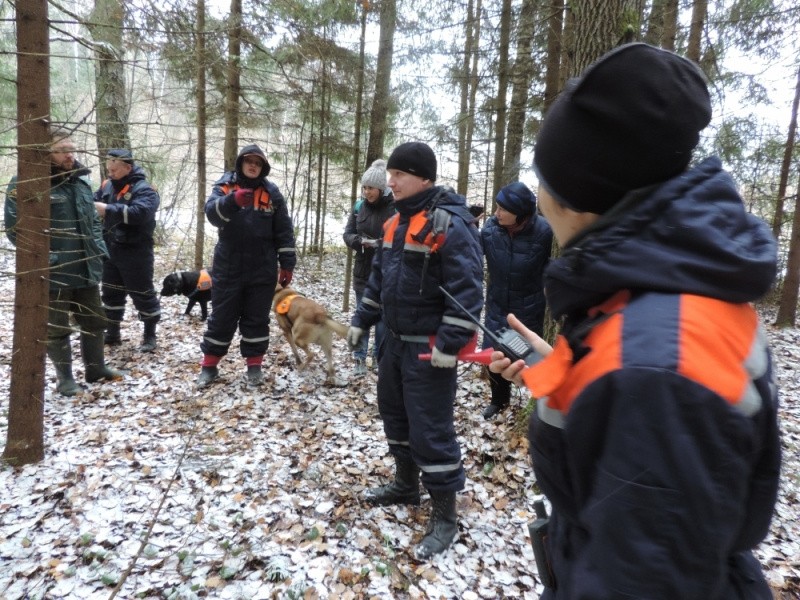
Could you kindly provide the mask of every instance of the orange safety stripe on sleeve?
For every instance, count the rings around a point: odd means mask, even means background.
[[[751,378],[746,370],[745,363],[757,334],[758,320],[754,309],[748,304],[732,304],[711,298],[687,295],[682,297],[681,306],[679,357],[678,370],[681,375],[713,391],[732,405],[739,404]],[[713,325],[717,338],[714,343],[708,344],[709,324]]]

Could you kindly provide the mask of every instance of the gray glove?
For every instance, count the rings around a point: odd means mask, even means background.
[[[438,350],[438,348],[434,346],[432,351],[431,362],[432,366],[440,368],[452,368],[456,366],[457,359],[457,355],[446,354]]]
[[[364,329],[355,326],[351,326],[348,330],[346,338],[348,345],[351,350],[355,349],[358,345],[361,339],[364,334]]]

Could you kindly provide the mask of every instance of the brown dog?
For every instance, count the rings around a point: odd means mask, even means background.
[[[300,372],[308,367],[316,357],[309,344],[315,344],[322,348],[327,360],[327,371],[326,384],[335,385],[343,385],[335,378],[332,351],[332,331],[346,339],[348,327],[330,318],[326,309],[316,302],[306,297],[289,287],[283,288],[278,285],[273,300],[273,310],[277,323],[290,345]],[[298,347],[304,350],[306,357],[303,362],[298,351]]]

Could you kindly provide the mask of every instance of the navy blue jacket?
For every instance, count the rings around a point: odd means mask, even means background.
[[[529,328],[541,335],[542,331],[546,305],[543,282],[543,273],[551,252],[553,237],[552,231],[545,218],[534,214],[520,231],[512,237],[507,229],[499,224],[495,215],[488,219],[481,231],[481,239],[489,276],[486,295],[485,326],[495,332],[508,325],[506,317],[511,312]],[[484,338],[484,345],[491,345],[491,339]]]
[[[127,176],[119,180],[106,179],[94,195],[94,201],[107,204],[103,225],[104,238],[108,244],[141,245],[152,247],[154,230],[156,225],[156,213],[160,203],[159,193],[146,181],[145,171],[136,164]]]
[[[620,207],[573,240],[546,270],[545,286],[553,317],[566,319],[553,353],[525,372],[524,379],[538,400],[528,436],[537,481],[554,508],[547,541],[558,589],[545,592],[544,599],[672,598],[714,600],[772,598],[751,551],[767,534],[777,494],[780,465],[780,447],[777,422],[778,400],[766,338],[752,304],[769,290],[776,272],[776,245],[767,226],[745,210],[734,183],[714,157],[660,186],[631,194]]]
[[[291,271],[295,268],[296,258],[293,226],[285,200],[277,186],[265,177],[260,178],[256,185],[269,195],[269,206],[258,210],[251,206],[241,208],[235,203],[234,192],[238,183],[236,170],[225,173],[214,185],[212,192],[205,205],[205,213],[210,223],[219,229],[219,238],[215,248],[213,263],[213,277],[216,283],[218,279],[244,280],[253,283],[275,283],[277,279],[277,267]],[[238,164],[249,147],[245,147],[237,160]]]
[[[363,299],[352,319],[352,325],[367,329],[381,319],[381,306],[385,325],[389,331],[399,335],[428,336],[436,334],[436,346],[442,353],[455,354],[466,345],[477,329],[476,325],[438,289],[441,285],[477,319],[482,309],[482,260],[478,231],[462,197],[447,189],[436,186],[394,204],[398,214],[386,222],[383,242],[377,251]],[[408,243],[407,236],[412,219],[420,219],[435,199],[436,205],[452,214],[444,243],[427,257],[423,249],[416,245]],[[393,222],[397,226],[391,230]]]
[[[393,198],[388,187],[386,191],[374,204],[362,199],[357,203],[348,220],[343,235],[343,239],[346,245],[355,251],[353,271],[353,288],[362,292],[370,275],[372,262],[375,252],[375,248],[362,246],[361,242],[362,238],[381,239],[382,235],[382,227],[386,220],[393,215],[395,211]]]

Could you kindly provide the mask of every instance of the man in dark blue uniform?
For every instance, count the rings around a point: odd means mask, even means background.
[[[241,335],[240,349],[247,366],[247,383],[252,387],[263,383],[262,364],[269,340],[269,314],[277,282],[285,287],[290,284],[296,259],[293,225],[284,199],[277,186],[267,179],[271,167],[264,152],[256,145],[247,145],[240,151],[234,171],[226,172],[215,184],[205,206],[206,218],[219,230],[219,239],[215,248],[212,272],[212,310],[201,345],[203,356],[198,386],[206,386],[218,378],[218,362],[227,353],[238,324]]]
[[[104,265],[102,283],[102,301],[108,323],[104,343],[115,346],[121,342],[120,324],[124,316],[126,296],[130,295],[144,328],[143,340],[139,349],[143,352],[153,352],[156,348],[156,325],[160,319],[161,313],[159,297],[153,285],[154,257],[154,244],[153,235],[156,223],[156,212],[160,203],[160,198],[156,190],[147,181],[143,169],[136,164],[130,151],[126,149],[110,149],[106,157],[106,167],[108,178],[94,195],[95,206],[103,221],[104,238],[108,247],[110,258]]]
[[[477,229],[462,197],[450,189],[434,185],[438,165],[432,149],[423,143],[409,142],[396,147],[386,164],[397,213],[385,223],[382,244],[378,247],[367,287],[351,323],[347,342],[355,348],[366,330],[383,317],[387,332],[379,355],[378,404],[391,454],[396,460],[396,479],[387,485],[367,490],[366,501],[379,505],[420,503],[419,477],[431,495],[432,511],[425,537],[414,550],[416,560],[426,560],[450,547],[457,534],[456,493],[464,488],[465,476],[453,421],[456,386],[456,355],[477,332],[474,323],[441,291],[440,285],[477,319],[482,309],[482,258]],[[432,352],[431,361],[419,360],[419,353]]]

